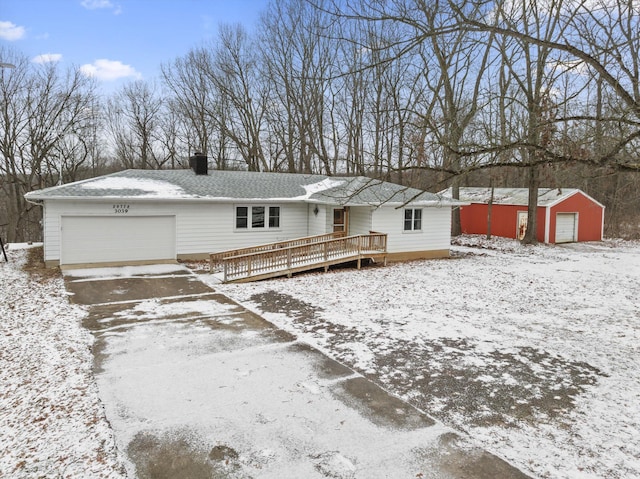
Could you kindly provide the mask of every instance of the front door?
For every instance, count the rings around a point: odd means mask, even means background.
[[[333,232],[345,232],[345,234],[348,234],[347,219],[348,221],[348,210],[345,206],[345,208],[333,209]]]

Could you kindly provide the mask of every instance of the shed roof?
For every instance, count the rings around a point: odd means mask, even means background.
[[[211,170],[207,175],[196,175],[191,169],[173,170],[136,170],[132,169],[90,179],[30,192],[25,195],[27,199],[38,201],[54,199],[100,199],[105,198],[126,200],[143,199],[165,200],[252,201],[304,202],[346,205],[400,205],[410,203],[416,205],[450,205],[456,202],[438,195],[380,180],[363,177],[331,177],[322,175]]]
[[[598,205],[603,207],[603,205],[580,190],[575,188],[538,188],[538,206],[543,207],[547,207],[552,206],[570,197],[577,193],[581,193]],[[494,194],[493,203],[496,204],[527,206],[529,194],[528,188],[494,188]],[[483,187],[460,187],[460,201],[472,203],[488,203],[491,197],[491,188]],[[452,190],[449,188],[438,193],[446,198],[452,198]]]

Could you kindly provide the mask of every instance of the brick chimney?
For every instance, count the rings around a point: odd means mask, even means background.
[[[193,156],[189,157],[189,164],[190,168],[194,171],[196,175],[208,175],[208,156],[200,152],[196,152]]]

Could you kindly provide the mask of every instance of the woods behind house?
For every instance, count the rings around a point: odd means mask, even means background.
[[[128,168],[179,168],[194,151],[206,151],[214,168],[372,176],[431,191],[460,186],[559,187],[578,187],[606,205],[605,236],[640,237],[640,61],[640,3],[619,0],[569,1],[554,0],[474,1],[458,2],[409,0],[336,2],[329,0],[273,0],[251,32],[239,25],[222,25],[215,39],[161,65],[160,77],[130,82],[111,95],[101,95],[97,82],[77,69],[51,63],[36,65],[17,50],[0,47],[0,59],[17,67],[0,70],[0,236],[10,242],[40,239],[40,208],[24,201],[24,192]]]

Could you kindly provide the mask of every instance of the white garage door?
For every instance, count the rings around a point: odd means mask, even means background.
[[[577,213],[557,213],[556,218],[556,243],[560,243],[573,242],[577,241]]]
[[[60,264],[101,263],[108,262],[148,261],[176,259],[176,222],[174,216],[129,216],[125,217],[115,216],[66,216],[61,219],[61,255]]]

